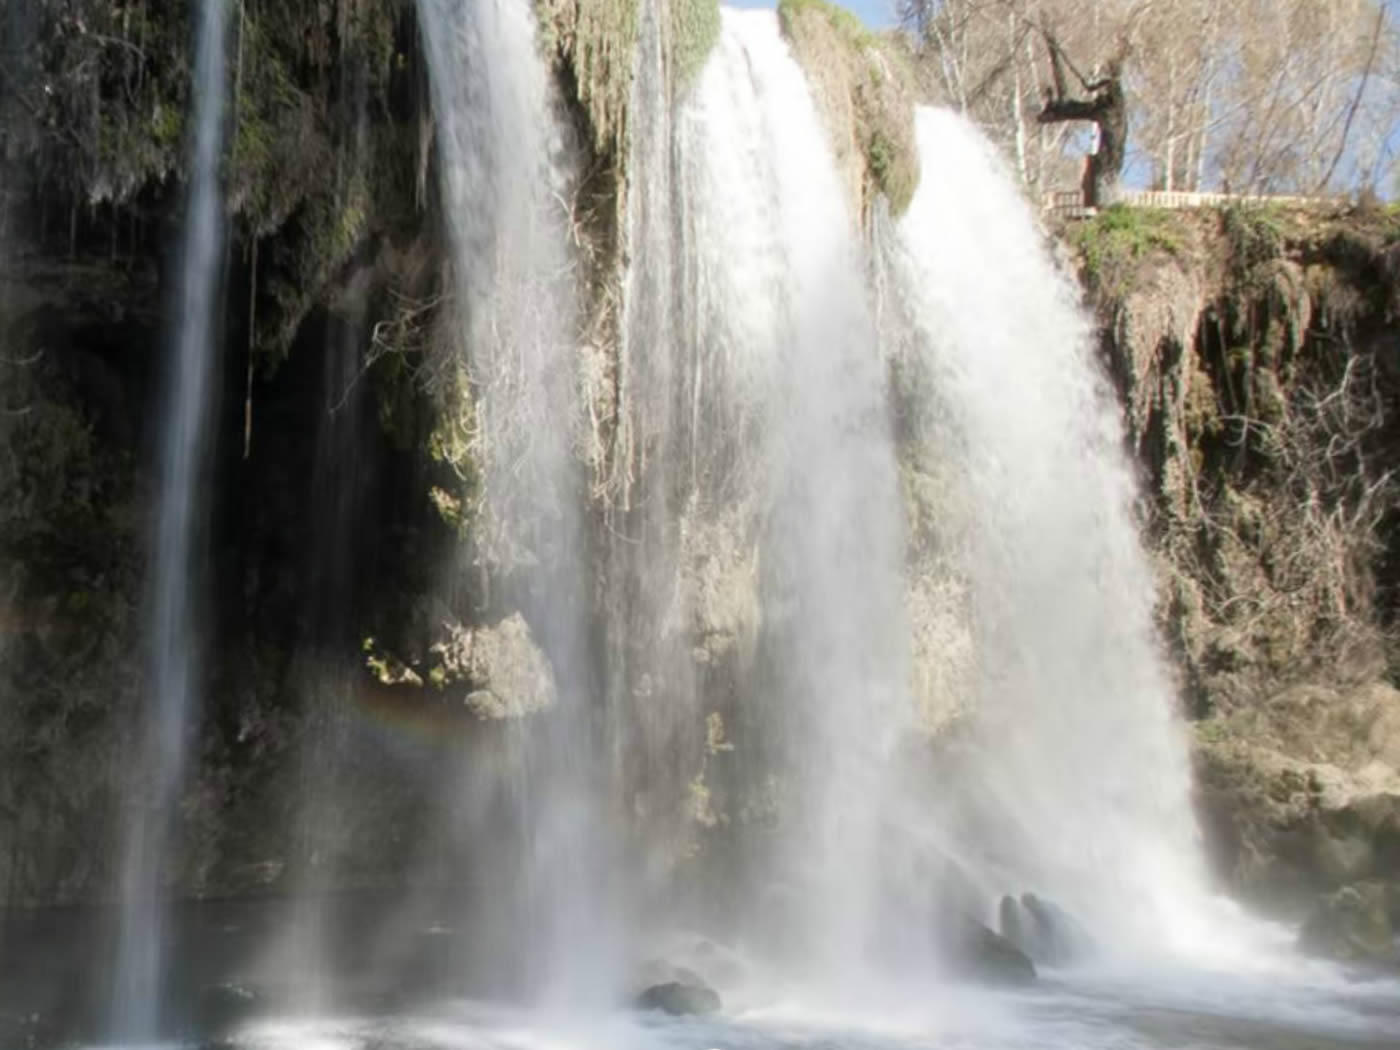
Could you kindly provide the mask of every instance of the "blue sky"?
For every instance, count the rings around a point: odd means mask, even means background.
[[[836,4],[852,11],[870,28],[882,28],[892,25],[895,19],[895,7],[898,0],[848,0]],[[776,0],[721,0],[735,7],[758,8],[776,8]]]

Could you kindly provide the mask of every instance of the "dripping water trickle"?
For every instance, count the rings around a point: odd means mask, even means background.
[[[205,0],[199,7],[195,56],[191,181],[179,257],[178,294],[164,388],[159,453],[159,500],[150,558],[150,673],[140,752],[129,794],[110,1036],[128,1042],[154,1039],[160,1029],[169,929],[165,888],[174,846],[172,835],[198,698],[198,601],[196,591],[205,511],[202,497],[211,419],[211,387],[215,371],[220,270],[224,235],[219,180],[227,102],[225,42],[229,5],[222,0]]]

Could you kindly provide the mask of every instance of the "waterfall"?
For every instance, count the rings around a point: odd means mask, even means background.
[[[670,12],[664,0],[641,0],[638,12],[638,39],[630,104],[623,313],[618,349],[619,396],[617,434],[602,484],[606,539],[606,652],[609,738],[616,796],[632,818],[629,859],[640,880],[634,884],[634,910],[671,907],[672,880],[691,844],[691,824],[682,818],[700,747],[697,676],[692,653],[682,549],[688,526],[696,516],[678,426],[678,377],[682,375],[676,312],[678,208],[671,94],[666,63],[671,37]]]
[[[1190,770],[1170,674],[1153,629],[1153,572],[1143,549],[1119,408],[1094,357],[1094,332],[1070,278],[1057,271],[1029,207],[988,143],[964,119],[944,111],[919,110],[916,126],[924,173],[912,205],[885,247],[892,310],[903,324],[902,363],[909,380],[929,392],[915,412],[926,456],[952,464],[954,499],[945,509],[944,538],[955,547],[969,597],[975,668],[968,705],[975,730],[970,746],[953,758],[938,805],[961,861],[985,888],[1000,893],[1045,892],[1087,918],[1110,943],[1156,951],[1163,945],[1198,946],[1210,936],[1202,852],[1190,804]]]
[[[151,550],[151,679],[138,779],[133,785],[132,811],[125,841],[111,1035],[126,1041],[153,1039],[159,1026],[167,933],[165,887],[177,803],[185,767],[191,715],[198,710],[194,588],[204,507],[200,498],[209,433],[223,231],[219,177],[226,107],[225,39],[228,13],[224,0],[206,0],[200,6],[195,54],[192,175],[181,248],[172,354],[166,378],[160,448],[160,495]]]
[[[766,929],[770,945],[817,980],[848,982],[864,974],[875,927],[882,829],[892,748],[908,718],[908,659],[903,607],[901,506],[882,362],[858,237],[826,137],[802,74],[770,13],[724,10],[720,41],[685,117],[684,168],[689,169],[687,310],[693,458],[697,471],[725,473],[706,482],[753,512],[748,531],[758,546],[758,587],[762,616],[753,680],[747,684],[734,740],[749,765],[742,790],[770,791],[782,825],[776,849],[753,865],[743,890],[750,927]]]
[[[519,755],[506,765],[506,793],[518,810],[520,850],[493,878],[525,896],[520,929],[502,929],[500,951],[514,950],[523,939],[531,987],[546,1000],[576,1003],[599,999],[610,990],[618,925],[609,887],[614,835],[607,811],[593,659],[587,636],[582,477],[573,455],[580,428],[575,263],[568,250],[570,144],[562,133],[546,68],[537,51],[533,15],[528,0],[418,0],[436,119],[442,205],[449,231],[463,359],[439,365],[440,381],[471,390],[478,454],[484,460],[485,490],[477,544],[548,656],[558,688],[557,708],[518,732]]]

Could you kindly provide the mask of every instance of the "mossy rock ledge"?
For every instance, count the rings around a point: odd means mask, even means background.
[[[1389,891],[1400,885],[1400,654],[1395,627],[1400,607],[1400,497],[1389,469],[1400,457],[1400,371],[1393,366],[1400,218],[1395,209],[1338,204],[1307,207],[1242,204],[1176,211],[1115,207],[1063,230],[1097,319],[1102,360],[1123,408],[1127,437],[1145,481],[1145,527],[1158,582],[1157,623],[1178,671],[1184,705],[1193,725],[1198,806],[1219,874],[1240,896],[1298,922],[1347,886],[1374,880]]]
[[[878,195],[883,195],[896,216],[908,208],[919,180],[919,158],[914,129],[914,107],[919,95],[907,41],[896,33],[878,34],[869,30],[851,13],[823,0],[779,0],[778,14],[782,30],[805,73],[817,108],[826,125],[840,176],[859,216],[866,216]]]

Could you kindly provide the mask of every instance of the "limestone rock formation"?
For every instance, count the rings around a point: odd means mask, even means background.
[[[702,1015],[718,1012],[721,1007],[720,997],[714,990],[701,983],[693,982],[672,981],[648,987],[636,998],[637,1009],[660,1011],[672,1015]]]
[[[1009,939],[965,914],[953,914],[943,917],[936,939],[944,965],[949,973],[958,977],[990,984],[1020,985],[1033,981],[1037,975],[1035,965],[1027,954]]]
[[[1392,216],[1375,208],[1294,209],[1244,205],[1173,213],[1114,207],[1067,232],[1101,327],[1105,361],[1122,399],[1130,435],[1148,483],[1148,531],[1159,574],[1159,625],[1176,659],[1195,734],[1200,803],[1214,857],[1233,888],[1258,903],[1300,918],[1320,895],[1362,879],[1396,880],[1399,694],[1392,686],[1397,653],[1392,640],[1398,581],[1394,527],[1397,494],[1390,466],[1400,450],[1400,420],[1394,412],[1400,376],[1390,359],[1396,289],[1391,257],[1400,232]]]
[[[1018,899],[1008,895],[1001,899],[998,915],[1001,935],[1017,947],[1038,965],[1059,966],[1081,961],[1092,953],[1092,942],[1087,932],[1077,920],[1057,905],[1032,893],[1025,893]]]
[[[447,639],[436,644],[431,651],[440,659],[434,669],[434,679],[443,687],[460,684],[466,688],[465,705],[480,718],[495,719],[519,717],[547,709],[555,703],[556,689],[553,674],[544,655],[535,643],[524,617],[517,612],[495,625],[468,627],[456,623],[447,625]]]
[[[1400,955],[1395,942],[1394,916],[1400,899],[1379,883],[1372,882],[1345,887],[1323,898],[1304,923],[1299,936],[1299,944],[1304,950],[1344,962],[1376,964],[1386,966],[1400,966]]]
[[[1261,704],[1201,725],[1197,747],[1200,787],[1217,856],[1239,889],[1284,906],[1303,904],[1312,896],[1361,879],[1394,879],[1400,859],[1400,780],[1394,747],[1400,742],[1400,694],[1385,684],[1373,684],[1348,692],[1317,686],[1297,686]]]
[[[855,214],[865,215],[877,194],[884,193],[896,215],[907,207],[918,181],[918,152],[914,141],[913,106],[920,94],[913,62],[902,36],[879,36],[866,29],[854,15],[823,0],[782,0],[778,9],[783,30],[808,75],[814,100],[828,127],[837,164],[848,189]]]

